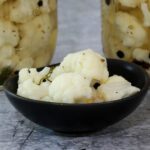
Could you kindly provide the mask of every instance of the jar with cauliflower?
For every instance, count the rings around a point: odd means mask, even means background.
[[[107,57],[112,58],[114,58],[126,60],[130,62],[133,62],[143,67],[150,73],[150,41],[149,43],[150,35],[150,0],[103,0],[101,1],[102,13],[102,30],[103,48],[105,53]]]
[[[51,59],[55,48],[56,43],[57,29],[57,11],[56,13],[57,5],[57,0],[0,0],[0,84],[2,84],[9,74],[14,71],[26,67],[41,67],[47,65]]]

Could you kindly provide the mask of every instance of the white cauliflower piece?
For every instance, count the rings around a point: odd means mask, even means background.
[[[118,0],[121,5],[127,7],[135,8],[136,7],[140,4],[140,0]]]
[[[142,3],[141,6],[141,10],[143,14],[144,18],[144,24],[146,27],[150,27],[150,11],[148,7],[148,4],[144,3]]]
[[[47,96],[48,98],[49,93],[48,91],[50,83],[47,79],[47,76],[50,70],[50,68],[49,67],[45,67],[44,69],[38,72],[35,68],[25,68],[20,70],[19,73],[18,85],[17,94],[24,97],[31,98],[29,99],[44,100]],[[45,82],[44,80],[45,78]]]
[[[145,49],[137,48],[133,51],[133,59],[141,62],[145,62],[149,64],[150,64],[150,57],[149,59],[150,55],[150,51]]]
[[[6,45],[10,45],[10,46],[14,47],[18,44],[19,40],[19,35],[17,27],[12,23],[8,21],[4,20],[1,19],[0,22],[0,47],[2,47]]]
[[[80,101],[81,102],[86,102],[87,100],[92,98],[92,88],[90,86],[90,80],[87,79],[83,76],[77,73],[63,73],[55,78],[52,82],[49,87],[49,93],[50,101],[54,102],[65,103],[75,103]]]
[[[1,5],[8,0],[0,0],[0,5]]]
[[[48,76],[50,72],[50,68],[48,67],[46,67],[40,71],[37,71],[36,68],[32,68],[28,69],[29,68],[24,68],[19,71],[19,78],[18,83],[22,83],[27,80],[29,79],[33,79],[31,80],[36,84],[38,84],[43,81],[40,80],[48,78]]]
[[[116,15],[116,19],[115,20],[117,29],[120,31],[118,31],[120,35],[120,36],[123,41],[124,46],[131,47],[137,47],[141,46],[145,43],[147,35],[146,32],[142,26],[134,16],[130,15],[127,13],[122,12],[118,12]]]
[[[49,82],[43,82],[39,85],[35,84],[32,80],[31,78],[29,79],[28,79],[18,85],[17,94],[24,97],[37,100],[40,100],[45,97],[48,96],[48,92]]]
[[[107,68],[107,63],[106,59],[99,54],[95,52],[90,49],[88,49],[83,51],[70,54],[67,55],[64,59],[60,65],[60,66],[55,69],[54,70],[51,77],[52,79],[52,80],[58,75],[64,72],[74,72],[79,73],[88,78],[92,80],[95,80],[93,79],[100,81],[101,83],[105,82],[108,78],[109,74]]]
[[[19,75],[18,84],[22,83],[27,80],[31,78],[29,68],[24,68],[19,71]]]
[[[132,84],[123,78],[123,77],[115,75],[111,77],[110,77],[106,83],[101,85],[98,89],[98,92],[101,98],[105,100],[103,101],[111,101],[116,100],[130,96],[140,91],[140,89],[131,85]]]
[[[10,13],[10,20],[14,22],[20,23],[24,23],[32,19],[36,16],[40,15],[42,13],[48,13],[50,12],[49,7],[49,0],[17,0],[12,6]]]
[[[30,69],[30,74],[33,80],[36,84],[40,84],[38,83],[43,79],[45,79],[49,77],[50,72],[50,68],[49,67],[45,67],[45,68],[38,72],[36,69]]]
[[[130,84],[126,79],[121,76],[117,75],[112,75],[114,76],[109,77],[107,81],[107,83],[113,83],[120,82],[118,83],[122,82],[125,82],[129,84]]]
[[[29,51],[30,54],[32,54],[36,55],[38,51],[44,51],[48,49],[49,49],[50,45],[50,40],[49,42],[51,35],[51,21],[49,16],[47,15],[49,14],[45,14],[37,17],[31,21],[20,26],[20,30],[22,38],[20,42],[19,49],[22,51]]]
[[[51,78],[49,79],[53,81],[57,76],[62,74],[65,73],[65,70],[63,69],[64,67],[63,68],[59,66],[55,67],[50,77]]]

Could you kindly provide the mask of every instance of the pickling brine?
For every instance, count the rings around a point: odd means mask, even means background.
[[[13,70],[18,70],[25,67],[41,67],[47,65],[52,58],[56,43],[57,29],[57,4],[56,0],[0,0],[0,83],[1,85],[9,73],[10,74]]]
[[[150,19],[150,0],[101,0],[102,14],[102,31],[103,45],[104,51],[107,57],[121,59],[141,65],[143,67],[150,73]]]

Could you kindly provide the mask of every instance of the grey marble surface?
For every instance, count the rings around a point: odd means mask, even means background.
[[[56,133],[52,131],[34,124],[25,118],[13,108],[5,96],[3,92],[0,93],[0,150],[150,150],[150,99],[149,101],[150,94],[150,90],[145,99],[141,105],[137,108],[138,109],[125,119],[114,125],[102,131],[86,135],[78,136],[68,136]]]
[[[2,91],[0,94],[0,150],[150,150],[150,92],[146,95],[144,102],[139,106],[137,110],[125,119],[118,123],[100,132],[94,133],[87,135],[68,137],[70,136],[61,135],[52,131],[34,124],[28,120],[23,117],[18,111],[14,109],[5,96]],[[99,6],[100,0],[58,0],[59,12],[59,33],[58,42],[55,55],[52,62],[59,62],[68,52],[83,49],[89,47],[101,52],[100,33],[100,4]]]

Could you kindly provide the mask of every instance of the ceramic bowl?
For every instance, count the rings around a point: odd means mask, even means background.
[[[141,91],[129,97],[121,99],[114,101],[100,103],[82,104],[75,104],[57,103],[47,102],[25,98],[20,96],[16,95],[17,87],[18,75],[14,75],[7,80],[4,85],[4,88],[6,95],[13,106],[27,118],[32,121],[40,125],[59,132],[76,133],[87,132],[101,130],[121,120],[127,116],[136,109],[136,107],[140,104],[148,90],[149,84],[149,77],[145,71],[137,65],[120,60],[108,59],[108,65],[109,71],[111,75],[116,74],[122,76],[132,83],[133,86],[140,87]]]

